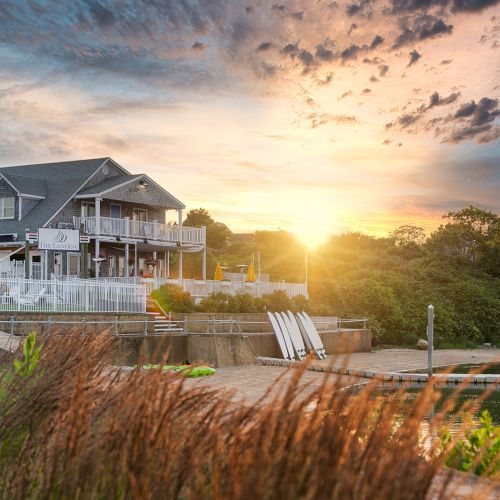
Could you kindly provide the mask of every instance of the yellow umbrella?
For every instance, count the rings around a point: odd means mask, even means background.
[[[249,266],[248,268],[246,280],[248,282],[255,282],[256,280],[256,276],[254,266],[252,261]]]
[[[218,261],[215,269],[214,280],[218,281],[222,281],[224,278],[222,269]]]

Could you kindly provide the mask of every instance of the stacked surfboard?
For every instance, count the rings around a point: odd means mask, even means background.
[[[320,359],[326,359],[326,353],[320,337],[310,317],[306,312],[302,312],[295,315],[290,311],[285,312],[267,313],[284,359],[293,360],[303,360],[307,353],[306,348]]]

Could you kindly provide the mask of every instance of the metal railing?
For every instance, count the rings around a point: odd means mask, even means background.
[[[52,331],[61,331],[63,327],[83,334],[98,330],[107,330],[118,336],[129,336],[133,337],[199,334],[236,334],[244,336],[251,334],[273,334],[271,324],[267,321],[259,321],[243,320],[236,315],[234,317],[225,319],[211,318],[198,319],[194,318],[186,318],[181,320],[173,319],[166,320],[171,324],[171,328],[163,331],[154,331],[155,320],[147,315],[143,319],[125,320],[117,318],[107,320],[89,320],[84,317],[80,320],[57,320],[48,315],[45,320],[20,320],[12,316],[7,320],[0,320],[0,332],[3,331],[11,336],[16,335],[24,335],[35,329],[40,329],[45,333]],[[345,329],[340,327],[341,323],[364,322],[364,327],[366,331],[366,319],[338,319],[338,328],[333,330],[325,330],[318,328],[323,318],[312,317],[313,322],[320,333],[330,333],[336,331],[354,331],[360,329],[350,328]]]
[[[186,244],[196,244],[201,245],[205,244],[206,238],[206,227],[199,228],[165,224],[156,222],[136,221],[129,219],[124,219],[104,217],[99,217],[99,236],[117,236],[158,241]],[[97,219],[94,215],[93,217],[74,217],[74,227],[78,228],[82,226],[85,232],[90,235],[97,235]]]
[[[116,283],[98,280],[70,280],[66,281],[54,280],[32,280],[7,278],[0,281],[0,311],[30,311],[53,312],[131,312],[144,313],[146,309],[146,287],[142,285],[123,283]]]

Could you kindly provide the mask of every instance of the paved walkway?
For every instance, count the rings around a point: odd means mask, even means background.
[[[24,338],[13,336],[12,337],[7,333],[0,331],[0,349],[6,350],[12,352],[16,351],[20,343]]]
[[[225,390],[231,391],[235,400],[243,400],[249,403],[254,403],[266,394],[266,391],[271,390],[271,396],[284,391],[288,377],[292,376],[292,371],[287,372],[286,368],[266,366],[250,365],[234,367],[218,368],[215,375],[196,379],[187,379],[187,384],[212,386]],[[368,353],[354,353],[348,356],[347,362],[345,355],[329,356],[327,360],[320,362],[340,366],[345,362],[348,367],[380,371],[395,371],[425,369],[427,365],[427,352],[410,349],[387,349]],[[475,349],[471,350],[434,350],[434,366],[468,363],[485,363],[493,361],[500,361],[500,349]],[[324,373],[308,371],[303,376],[301,382],[304,391],[309,391],[319,386],[325,377]],[[348,387],[368,381],[367,379],[352,377],[342,377],[342,387]],[[327,375],[332,382],[339,379],[337,375]]]
[[[423,369],[427,368],[427,351],[416,350],[412,349],[383,349],[383,350],[366,353],[355,353],[348,355],[328,356],[328,359],[324,361],[314,361],[318,363],[334,364],[336,366],[343,366],[344,362],[349,368],[357,368],[369,370],[386,372],[397,371],[409,371]],[[460,364],[482,364],[496,361],[500,363],[500,349],[490,348],[486,349],[472,349],[468,350],[458,349],[435,350],[433,354],[433,367]]]

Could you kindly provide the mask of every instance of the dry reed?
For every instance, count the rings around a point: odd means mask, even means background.
[[[187,387],[182,376],[157,370],[119,370],[108,365],[116,342],[111,335],[82,335],[75,332],[42,338],[44,345],[36,372],[30,379],[0,380],[6,388],[6,396],[0,404],[0,499],[47,498],[168,498],[200,498],[231,499],[270,498],[409,499],[425,497],[437,473],[442,470],[443,457],[437,440],[422,445],[422,422],[433,406],[436,396],[430,386],[420,392],[408,411],[401,412],[401,397],[384,398],[383,403],[373,395],[374,384],[357,394],[342,390],[342,377],[325,376],[320,387],[304,394],[299,383],[305,367],[293,371],[285,393],[251,407],[236,405],[224,392],[194,384]],[[445,413],[436,415],[434,434]]]

